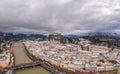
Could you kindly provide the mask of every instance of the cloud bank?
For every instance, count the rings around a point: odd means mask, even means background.
[[[81,32],[100,31],[116,31],[120,32],[120,0],[0,0],[0,31],[9,32],[31,33],[45,33],[58,32],[67,33],[79,31]]]

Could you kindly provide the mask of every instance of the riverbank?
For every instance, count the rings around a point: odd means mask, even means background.
[[[25,46],[25,51],[27,55],[31,60],[35,61],[39,60],[41,63],[42,61],[41,65],[43,68],[49,71],[54,74],[62,73],[60,72],[56,69],[53,68],[53,66],[46,62],[40,59],[33,55],[29,52],[23,42],[24,48]]]
[[[104,58],[103,56],[93,49],[93,51],[89,50],[91,51],[86,51],[81,49],[80,46],[71,44],[64,44],[64,45],[59,42],[55,41],[45,41],[41,42],[37,41],[31,41],[29,40],[24,42],[26,49],[30,54],[31,55],[35,57],[36,58],[40,59],[44,64],[44,65],[48,65],[48,68],[53,68],[50,71],[58,72],[59,73],[63,72],[69,74],[78,74],[80,73],[85,74],[89,74],[100,73],[104,74],[109,73],[116,74],[111,72],[114,71],[115,71],[112,65],[112,63],[108,62],[101,62],[100,58],[101,59],[102,57],[103,61],[107,58]],[[103,50],[101,53],[105,53],[103,52],[110,50],[106,48],[101,47],[103,46],[98,46],[96,49],[96,50],[100,48]],[[91,58],[92,62],[91,60],[91,63],[89,63],[90,60],[87,59]],[[95,66],[93,68],[93,64],[92,64],[93,62]],[[98,56],[97,57],[97,58],[94,57]],[[98,64],[99,62],[100,66]],[[77,52],[78,54],[75,53]],[[83,58],[86,57],[85,59]]]
[[[14,60],[13,51],[11,47],[11,44],[9,43],[3,43],[1,47],[3,48],[1,48],[2,52],[0,55],[1,59],[0,57],[0,74],[9,74],[7,73],[12,74],[13,74],[13,69],[12,68],[14,65]]]

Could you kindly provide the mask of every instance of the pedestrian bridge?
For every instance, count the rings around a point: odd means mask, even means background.
[[[16,70],[23,69],[31,67],[38,66],[40,65],[41,66],[47,70],[55,74],[58,74],[59,72],[57,69],[52,66],[48,65],[41,61],[34,61],[34,62],[22,64],[19,64],[12,67],[13,70]],[[14,74],[14,73],[13,72],[13,74]]]
[[[42,62],[38,61],[36,61],[34,62],[28,63],[16,65],[12,68],[15,70],[22,69],[32,67],[36,66],[41,65]]]

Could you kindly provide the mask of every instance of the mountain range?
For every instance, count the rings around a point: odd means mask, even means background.
[[[5,38],[9,39],[10,38],[16,38],[20,39],[27,38],[38,38],[47,37],[45,35],[41,34],[29,34],[17,33],[12,33],[0,32],[0,38]]]
[[[84,36],[102,36],[115,37],[120,38],[120,33],[114,32],[92,32],[82,33],[76,32],[78,33],[73,33],[65,35],[67,37],[74,38]]]
[[[93,32],[83,33],[79,32],[81,33],[78,32],[76,33],[74,33],[64,34],[65,37],[72,38],[77,38],[83,36],[104,36],[115,37],[120,38],[120,33],[114,32]],[[44,34],[30,34],[16,33],[12,33],[0,32],[0,36],[1,38],[5,37],[10,38],[37,38],[46,37],[46,35]]]

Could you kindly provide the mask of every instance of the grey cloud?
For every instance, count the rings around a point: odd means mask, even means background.
[[[9,0],[0,0],[0,31],[12,32],[16,32],[37,33],[44,33],[42,32],[48,33],[56,31],[64,33],[67,33],[72,32],[77,30],[82,31],[108,31],[112,31],[120,28],[120,24],[119,20],[120,16],[120,1],[118,0],[77,0]]]

